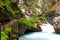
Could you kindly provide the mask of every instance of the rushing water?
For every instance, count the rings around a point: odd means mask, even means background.
[[[60,40],[60,34],[53,33],[55,32],[52,25],[48,24],[43,24],[42,26],[41,24],[41,28],[44,30],[41,32],[34,32],[26,34],[20,37],[19,36],[19,40]]]

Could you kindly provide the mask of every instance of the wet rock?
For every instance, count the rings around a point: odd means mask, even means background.
[[[43,30],[39,27],[35,28],[31,27],[33,28],[26,29],[25,33],[35,32],[39,32]]]
[[[60,33],[60,3],[56,6],[56,10],[52,11],[51,10],[47,16],[47,19],[50,24],[52,24],[56,33]]]
[[[18,28],[19,36],[23,35],[23,34],[31,32],[35,32],[42,31],[41,27],[37,25],[37,28],[31,27],[33,28],[30,28],[25,25],[20,23]]]
[[[54,28],[56,32],[56,33],[60,33],[60,16],[56,17],[52,20]]]
[[[23,35],[27,28],[26,25],[19,23],[18,28],[18,30],[19,36]]]
[[[56,33],[60,33],[60,2],[56,8],[55,16],[52,21],[52,23],[54,27]]]

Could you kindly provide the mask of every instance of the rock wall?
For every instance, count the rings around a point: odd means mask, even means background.
[[[60,16],[56,17],[52,20],[54,28],[56,32],[56,33],[60,33]]]
[[[56,33],[60,33],[60,3],[56,6],[56,10],[52,11],[51,10],[47,16],[47,19],[49,22],[50,23],[53,25]]]

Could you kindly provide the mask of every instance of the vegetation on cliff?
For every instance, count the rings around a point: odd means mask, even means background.
[[[27,30],[28,28],[32,28],[33,27],[33,28],[37,28],[37,29],[40,27],[37,27],[38,24],[42,24],[45,20],[48,20],[46,19],[46,12],[48,14],[48,12],[54,11],[52,9],[55,9],[55,7],[54,6],[57,5],[58,3],[60,3],[60,0],[0,0],[0,26],[1,26],[1,35],[2,35],[2,37],[1,40],[7,40],[8,39],[8,34],[9,34],[10,30],[14,30],[14,27],[17,27],[15,29],[17,28],[18,31],[18,27],[20,28],[20,26],[17,26],[20,23],[20,24],[25,24],[27,26]],[[11,26],[11,28],[7,28],[7,26]],[[16,22],[17,24],[15,24]],[[13,28],[11,29],[11,28]],[[15,25],[15,26],[14,25]],[[22,29],[23,30],[23,29]],[[12,33],[12,32],[11,32]]]
[[[1,40],[5,40],[9,39],[9,36],[8,36],[11,31],[11,27],[7,27],[4,29],[5,30],[1,32]]]

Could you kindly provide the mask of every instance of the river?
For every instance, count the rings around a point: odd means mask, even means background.
[[[41,27],[43,30],[42,32],[34,32],[26,34],[20,37],[19,36],[19,40],[60,40],[60,34],[56,34],[52,25],[48,23],[46,24],[42,24]]]

